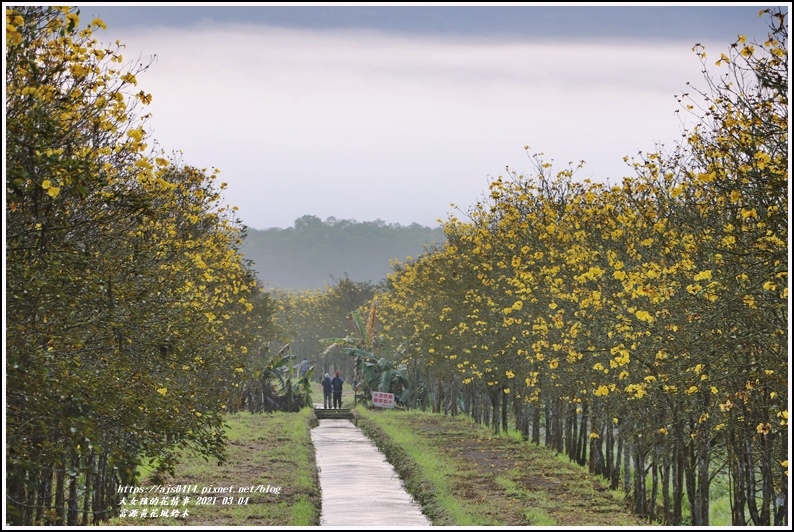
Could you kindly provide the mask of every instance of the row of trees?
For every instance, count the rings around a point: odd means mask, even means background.
[[[422,368],[422,381],[432,389],[434,409],[454,413],[461,409],[499,430],[513,424],[533,440],[565,453],[629,493],[634,511],[666,524],[709,525],[710,487],[715,475],[728,479],[733,525],[784,525],[788,502],[788,59],[785,14],[766,11],[770,34],[765,43],[748,43],[742,36],[715,63],[726,70],[717,78],[710,77],[706,51],[694,48],[706,71],[706,90],[689,89],[679,100],[698,122],[672,151],[641,154],[629,161],[636,175],[615,186],[573,180],[577,167],[554,173],[540,155],[534,156],[536,176],[510,174],[492,181],[488,197],[466,212],[467,219],[450,218],[443,226],[448,241],[414,260],[397,266],[387,289],[377,297],[382,330],[389,342],[380,352],[404,352],[406,365]]]
[[[355,329],[355,316],[357,310],[375,297],[377,286],[369,282],[355,282],[345,275],[323,289],[299,291],[279,290],[271,290],[270,294],[277,307],[276,325],[285,337],[290,339],[290,350],[296,360],[308,359],[316,369],[315,374],[319,379],[324,373],[339,369],[348,379],[355,374],[353,360],[339,349],[334,349],[332,339],[348,336],[348,332]]]
[[[135,87],[146,64],[123,62],[120,45],[103,45],[92,36],[105,25],[99,18],[84,24],[75,8],[28,6],[6,9],[6,428],[6,505],[10,524],[93,524],[113,516],[120,498],[118,488],[135,483],[142,457],[156,458],[161,473],[171,471],[181,452],[192,451],[222,461],[224,454],[223,415],[227,402],[239,393],[248,351],[262,347],[272,332],[274,305],[239,252],[244,233],[232,210],[222,205],[216,173],[185,165],[176,154],[168,156],[148,146],[144,108],[153,97]]]
[[[770,40],[758,45],[739,40],[717,61],[728,73],[680,100],[699,123],[671,153],[642,154],[632,162],[637,175],[614,187],[573,181],[574,167],[557,174],[537,155],[537,176],[510,175],[493,181],[488,198],[442,226],[447,241],[396,268],[386,287],[340,279],[324,290],[303,292],[263,291],[240,250],[246,232],[229,208],[222,206],[216,175],[150,148],[143,108],[153,97],[134,88],[145,64],[124,64],[119,46],[102,46],[92,35],[105,24],[96,19],[81,29],[78,9],[30,6],[7,9],[6,250],[7,337],[6,494],[9,521],[16,524],[90,524],[111,517],[119,501],[118,487],[135,483],[142,457],[157,458],[161,473],[169,472],[185,449],[223,460],[223,413],[243,408],[259,412],[300,403],[309,383],[282,369],[306,357],[322,372],[335,368],[364,375],[374,389],[397,391],[405,406],[466,413],[500,431],[514,425],[530,439],[565,453],[630,492],[635,511],[668,524],[708,525],[710,484],[716,473],[729,477],[734,524],[781,524],[787,507],[788,96],[787,29],[782,13],[770,12]],[[295,230],[309,231],[320,220],[307,218]],[[330,337],[337,346],[321,355]],[[271,387],[279,379],[283,398]]]
[[[396,267],[386,287],[362,291],[339,306],[342,285],[323,291],[281,295],[282,319],[311,357],[326,337],[342,350],[330,350],[319,360],[337,367],[347,362],[372,389],[396,392],[403,406],[454,414],[464,412],[498,431],[516,427],[528,438],[563,453],[626,491],[635,512],[666,524],[708,525],[713,479],[726,479],[733,524],[784,525],[788,504],[788,63],[785,15],[764,10],[770,21],[769,40],[759,45],[740,38],[715,63],[727,70],[717,79],[710,77],[706,50],[694,48],[703,63],[707,88],[679,96],[684,111],[695,117],[696,125],[672,151],[641,154],[628,162],[636,175],[615,186],[573,180],[578,166],[557,173],[537,154],[535,176],[512,174],[493,180],[488,197],[465,213],[466,219],[451,218],[443,226],[447,241]]]

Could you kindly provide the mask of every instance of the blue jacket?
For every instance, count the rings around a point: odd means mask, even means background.
[[[333,390],[333,392],[340,393],[342,392],[342,386],[345,380],[338,375],[335,375],[333,379],[332,378],[331,383]]]
[[[331,378],[329,377],[325,377],[321,382],[323,389],[324,394],[331,394],[332,390]]]

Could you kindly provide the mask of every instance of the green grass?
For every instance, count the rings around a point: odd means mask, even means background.
[[[496,482],[504,489],[507,496],[516,498],[525,502],[524,515],[525,519],[533,526],[557,526],[560,524],[545,510],[552,507],[553,503],[549,501],[544,492],[540,491],[531,491],[518,484],[511,479],[501,475],[496,478]]]
[[[456,418],[421,412],[366,410],[359,407],[358,412],[362,419],[359,425],[378,445],[401,476],[407,489],[422,506],[425,513],[435,525],[476,526],[636,526],[643,524],[629,513],[622,496],[611,491],[599,479],[588,474],[585,468],[559,459],[550,449],[525,442],[515,430],[499,436],[461,416]]]
[[[626,509],[623,494],[606,489],[605,481],[589,475],[586,470],[544,447],[525,442],[514,430],[499,436],[463,417],[456,418],[417,411],[368,410],[360,405],[357,409],[359,427],[378,445],[400,476],[407,490],[422,507],[424,513],[435,526],[636,526],[645,524],[631,517]],[[319,526],[321,499],[310,429],[315,420],[309,407],[298,413],[257,414],[241,413],[227,416],[228,460],[222,464],[187,455],[182,457],[174,478],[161,484],[208,486],[278,486],[281,493],[234,493],[234,504],[188,505],[188,518],[168,518],[146,519],[127,517],[113,519],[109,525],[144,526]],[[152,484],[151,471],[144,471],[142,485]],[[248,504],[237,504],[239,498],[248,496]],[[344,404],[352,406],[352,393]]]
[[[227,461],[223,464],[186,454],[177,467],[175,477],[162,482],[164,486],[185,484],[198,486],[198,493],[192,495],[189,504],[178,508],[188,510],[188,517],[184,519],[161,518],[119,517],[110,521],[108,525],[163,526],[179,525],[198,526],[315,526],[319,524],[320,510],[320,491],[310,433],[311,409],[305,408],[299,413],[252,414],[243,412],[226,416],[226,434],[229,440]],[[201,488],[211,486],[234,487],[233,493],[217,495],[215,504],[197,505]],[[152,485],[151,471],[143,470],[141,486]],[[250,486],[261,487],[265,492],[242,493],[238,491]],[[234,496],[234,504],[223,504],[223,498]],[[280,488],[279,493],[271,492],[276,487]],[[237,503],[246,498],[246,504]]]
[[[423,496],[426,492],[413,493],[414,497],[422,504],[424,512],[434,519],[434,524],[451,524],[463,526],[472,526],[491,523],[480,523],[450,492],[449,479],[454,477],[455,464],[417,439],[401,425],[399,416],[390,411],[370,411],[362,408],[357,411],[366,419],[373,420],[389,436],[389,441],[380,441],[378,446],[384,451],[392,464],[399,467],[400,461],[409,463],[403,465],[402,469],[410,468],[413,477],[408,481],[417,489],[422,490],[432,485],[432,499]],[[372,438],[372,433],[363,428]],[[384,450],[383,445],[389,445]]]

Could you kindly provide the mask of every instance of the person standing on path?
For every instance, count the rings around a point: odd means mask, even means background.
[[[342,387],[344,380],[340,375],[339,371],[337,370],[331,382],[333,394],[333,408],[342,408]]]
[[[332,389],[331,378],[329,374],[325,372],[324,379],[320,382],[323,388],[324,402],[324,409],[328,409],[332,408]]]

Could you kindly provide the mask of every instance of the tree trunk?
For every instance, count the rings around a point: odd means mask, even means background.
[[[621,435],[621,439],[624,443],[625,447],[623,451],[623,491],[628,495],[632,493],[631,486],[631,466],[630,468],[632,449],[630,439],[623,440]]]
[[[674,446],[673,477],[673,509],[672,526],[680,526],[683,522],[683,506],[685,459],[684,446],[677,435]]]
[[[65,491],[65,458],[62,458],[60,464],[58,464],[56,471],[56,481],[55,504],[55,526],[63,526],[65,523],[65,499],[64,495]]]
[[[781,486],[780,491],[775,498],[775,526],[784,526],[788,525],[788,482],[789,478],[785,471],[781,468],[780,472],[779,485]],[[779,448],[779,462],[787,461],[789,452],[788,445],[788,437],[786,433],[782,434],[784,439]]]
[[[508,394],[503,391],[505,389],[500,387],[501,389],[501,417],[502,431],[507,434],[508,430]]]
[[[107,482],[106,474],[107,454],[104,452],[98,456],[97,465],[97,481],[95,482],[92,508],[93,506],[93,516],[92,525],[96,525],[103,521],[105,517],[105,490]]]
[[[617,448],[614,463],[614,469],[612,470],[611,477],[610,488],[613,490],[619,489],[620,481],[621,466],[623,453],[623,445],[624,441],[622,431],[623,430],[619,429],[617,440]],[[611,433],[613,429],[611,426],[610,431]]]
[[[38,488],[34,520],[34,524],[39,526],[44,524],[45,514],[49,509],[52,503],[52,464],[48,464],[42,471],[37,482]]]
[[[34,470],[31,469],[27,471],[28,485],[24,491],[25,493],[24,523],[29,526],[33,524],[35,514],[33,510],[35,506],[37,492],[36,485],[38,481],[38,476]]]
[[[772,522],[771,508],[775,497],[773,484],[772,461],[772,451],[774,434],[770,432],[769,434],[760,434],[760,442],[762,449],[760,459],[761,457],[762,493],[762,498],[761,521],[760,526],[770,526]]]
[[[606,421],[604,431],[603,429],[605,451],[604,460],[604,467],[602,474],[606,480],[611,480],[614,463],[614,438],[613,429],[609,422]]]
[[[587,404],[583,404],[582,407],[581,422],[579,432],[579,442],[577,446],[577,462],[580,466],[584,466],[587,462],[587,454],[589,435],[588,428],[589,412],[589,408]]]
[[[709,517],[710,495],[709,490],[710,482],[709,465],[710,443],[704,428],[703,434],[699,442],[698,463],[698,493],[699,505],[702,520],[700,526],[709,526]]]
[[[661,470],[662,482],[662,496],[663,506],[662,525],[667,526],[671,525],[672,517],[670,493],[671,475],[671,465],[672,461],[670,452],[666,449],[662,449],[662,466]]]
[[[436,398],[435,404],[433,408],[433,413],[441,413],[442,408],[443,385],[440,375],[437,379]]]
[[[458,397],[457,382],[457,378],[453,376],[451,384],[451,415],[454,417],[458,415]]]
[[[540,443],[540,416],[541,410],[536,406],[532,406],[532,442],[539,446]]]
[[[651,470],[652,482],[650,499],[648,507],[649,515],[649,523],[653,523],[656,517],[656,503],[658,492],[659,477],[658,462],[659,456],[658,443],[654,447],[654,452],[652,458]]]
[[[735,430],[730,428],[728,434],[728,456],[729,474],[731,478],[732,496],[731,510],[732,514],[732,526],[746,526],[745,512],[747,503],[744,484],[745,478],[744,470],[745,464],[742,449],[737,442]]]
[[[499,434],[500,423],[499,408],[500,403],[499,392],[492,387],[491,387],[489,391],[492,409],[492,413],[491,420],[493,430],[495,434]]]
[[[565,452],[570,460],[575,461],[577,457],[576,454],[576,444],[578,443],[577,432],[578,425],[576,422],[576,405],[567,405],[567,414],[565,417],[565,426],[564,430],[565,438]]]
[[[77,526],[78,522],[78,511],[77,488],[79,460],[79,457],[76,452],[73,455],[71,462],[71,469],[69,473],[70,478],[69,483],[69,495],[67,503],[67,526]]]
[[[553,447],[553,440],[552,436],[553,432],[553,426],[551,414],[551,410],[550,406],[547,401],[544,405],[544,415],[545,431],[545,446],[549,448]]]
[[[85,487],[83,497],[83,508],[81,526],[87,527],[89,523],[89,513],[91,510],[91,501],[93,485],[95,479],[94,468],[94,453],[91,452],[88,459],[85,476]]]
[[[687,445],[687,455],[685,475],[686,481],[686,490],[690,508],[692,526],[701,526],[702,522],[702,514],[696,490],[696,461],[694,444],[691,440]]]
[[[633,447],[634,461],[634,512],[642,516],[647,515],[646,508],[645,462],[645,457],[639,439],[635,435],[635,439]]]

